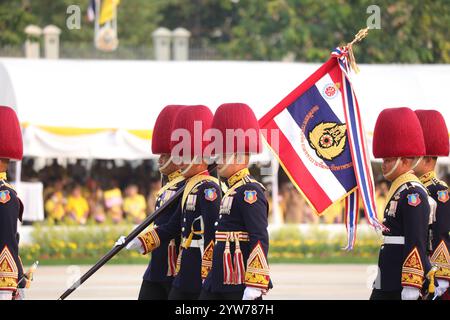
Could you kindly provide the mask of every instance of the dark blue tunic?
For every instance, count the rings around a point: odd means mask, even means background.
[[[17,195],[16,191],[8,184],[6,180],[0,180],[0,266],[5,269],[0,271],[0,290],[7,290],[15,292],[17,288],[18,283],[23,276],[23,268],[19,256],[19,239],[17,231],[17,222],[22,219],[23,206]],[[26,281],[21,281],[20,286],[21,288],[25,286]]]

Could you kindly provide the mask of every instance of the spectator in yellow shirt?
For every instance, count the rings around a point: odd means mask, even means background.
[[[77,185],[73,189],[70,196],[68,198],[66,207],[66,211],[67,217],[81,224],[86,224],[89,213],[89,205],[86,199],[82,196],[82,192],[81,187]]]
[[[332,224],[343,223],[343,218],[344,212],[345,202],[346,201],[342,200],[340,201],[335,203],[327,209],[326,214],[325,212],[322,216],[324,223],[328,224]]]
[[[65,211],[66,199],[63,192],[63,186],[61,181],[57,181],[52,189],[50,197],[46,200],[45,205],[45,210],[47,214],[47,217],[57,222],[61,222],[65,215]]]
[[[133,223],[138,224],[144,220],[146,216],[146,200],[144,196],[138,193],[138,187],[135,185],[129,185],[125,191],[126,196],[124,200],[123,206],[123,210],[126,216],[127,220]]]
[[[105,206],[108,218],[111,219],[114,224],[120,223],[123,219],[123,201],[121,189],[116,186],[112,189],[104,191],[104,198]]]

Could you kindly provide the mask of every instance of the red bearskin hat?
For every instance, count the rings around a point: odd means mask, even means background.
[[[419,119],[411,109],[403,107],[404,108],[391,108],[383,110],[379,115],[375,127],[373,141],[373,153],[376,158],[382,158],[415,157],[424,156],[426,152],[424,139]]]
[[[253,111],[247,104],[239,103],[227,103],[222,105],[215,111],[212,127],[220,131],[223,138],[223,153],[251,153],[253,154],[262,152],[262,143],[259,124]]]
[[[426,156],[449,156],[449,135],[447,127],[444,119],[441,113],[435,110],[416,110],[415,112],[420,122],[424,136],[426,151]]]
[[[22,160],[23,156],[23,145],[22,134],[19,122],[17,116],[15,112],[12,108],[4,106],[0,106],[0,158],[14,160]]]
[[[190,142],[190,149],[183,148],[180,154],[174,154],[174,156],[189,157],[193,158],[195,156],[203,156],[203,151],[210,142],[204,139],[205,132],[210,129],[213,119],[213,114],[208,107],[201,105],[193,105],[182,108],[176,118],[172,127],[172,131],[176,133],[177,129],[180,136],[178,141],[171,141],[171,148],[173,148],[180,143],[187,143],[184,140],[188,138]],[[189,137],[184,136],[185,133],[189,133]],[[185,153],[190,151],[190,155]]]
[[[161,111],[156,120],[152,136],[152,154],[171,154],[171,135],[172,131],[171,129],[179,112],[181,111],[184,106],[178,105],[168,105]]]

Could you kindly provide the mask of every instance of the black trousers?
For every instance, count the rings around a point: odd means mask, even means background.
[[[243,290],[234,292],[213,293],[203,289],[200,294],[199,300],[242,300],[243,296]]]
[[[373,289],[372,293],[370,297],[370,300],[401,300],[401,290],[395,291],[385,291],[378,289]]]
[[[143,280],[139,294],[138,300],[168,300],[169,293],[171,288],[171,283],[167,282],[155,282],[151,281]]]
[[[168,299],[171,300],[198,300],[199,294],[201,293],[197,292],[186,292],[179,289],[175,287],[172,287],[170,291]]]

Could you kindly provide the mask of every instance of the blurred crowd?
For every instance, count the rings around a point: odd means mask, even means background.
[[[136,224],[142,222],[148,214],[152,213],[155,206],[156,194],[161,187],[161,180],[154,162],[149,160],[136,162],[108,160],[98,160],[92,161],[78,160],[74,163],[61,165],[55,160],[36,171],[33,159],[26,159],[23,164],[23,179],[27,181],[41,181],[44,185],[44,204],[46,219],[51,220],[56,223],[68,223],[85,224],[89,222],[100,223],[120,223],[125,221]]]
[[[155,160],[135,161],[101,160],[77,160],[60,164],[57,160],[48,160],[43,164],[37,165],[34,159],[28,158],[23,161],[22,177],[26,181],[41,181],[44,185],[44,200],[46,219],[59,223],[68,223],[85,224],[89,222],[96,223],[120,223],[125,221],[136,224],[141,222],[155,210],[156,195],[162,184]],[[344,213],[345,206],[344,201],[338,202],[331,207],[320,217],[315,214],[304,197],[297,190],[282,171],[279,178],[278,209],[281,215],[282,223],[296,224],[307,223],[319,223],[332,224],[345,222]],[[389,182],[377,178],[375,186],[375,193],[378,218],[382,221],[387,194],[389,190]],[[269,203],[269,222],[275,222],[272,212],[272,197],[270,179],[265,182],[267,189],[267,196]],[[251,173],[264,182],[264,177],[258,176],[260,171],[257,165],[252,165]],[[364,220],[363,208],[360,208],[360,220]]]

